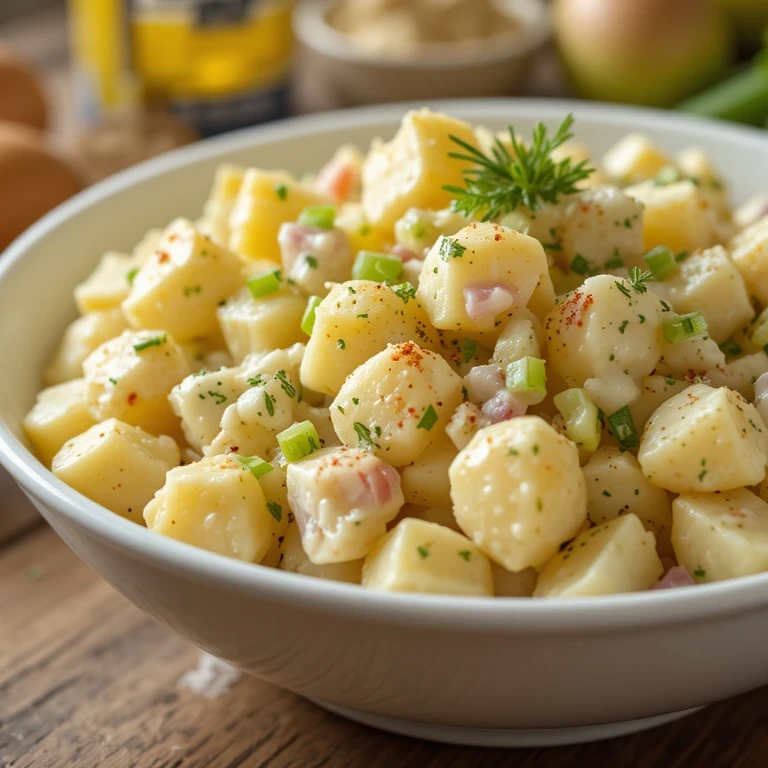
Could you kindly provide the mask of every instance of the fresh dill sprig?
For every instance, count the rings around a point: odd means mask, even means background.
[[[471,163],[475,166],[463,171],[465,187],[445,186],[445,190],[456,196],[451,208],[469,217],[482,213],[482,221],[491,220],[511,212],[519,206],[524,206],[533,212],[546,203],[556,203],[560,197],[573,194],[578,191],[576,185],[594,172],[586,159],[574,165],[567,157],[557,163],[550,154],[573,136],[570,129],[574,121],[573,115],[568,115],[551,138],[543,123],[538,123],[534,130],[530,147],[526,147],[518,138],[513,127],[508,126],[513,155],[496,136],[490,151],[491,156],[484,154],[481,150],[453,135],[449,137],[466,152],[449,152],[449,157]]]
[[[647,290],[645,283],[650,281],[654,278],[650,271],[642,271],[637,267],[633,267],[629,273],[629,279],[631,287],[635,293],[640,294],[645,293]]]

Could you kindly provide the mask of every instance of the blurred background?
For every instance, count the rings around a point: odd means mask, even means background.
[[[392,101],[481,96],[571,97],[677,109],[766,128],[768,124],[768,54],[762,49],[768,20],[768,0],[297,0],[0,0],[0,251],[37,218],[89,184],[140,161],[207,136],[300,113]],[[14,504],[11,486],[1,490],[0,541],[30,521],[26,505]],[[2,473],[0,485],[11,483]]]

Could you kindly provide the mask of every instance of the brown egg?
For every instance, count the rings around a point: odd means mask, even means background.
[[[0,119],[24,124],[43,130],[47,124],[47,108],[44,93],[37,77],[31,69],[5,49],[0,47]]]
[[[83,185],[76,171],[67,163],[53,154],[44,146],[40,132],[17,123],[0,122],[0,251],[25,229],[44,214],[83,188]]]

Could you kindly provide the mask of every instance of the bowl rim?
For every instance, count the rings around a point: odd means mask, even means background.
[[[499,5],[507,6],[506,13],[522,20],[521,33],[513,36],[498,35],[483,42],[481,46],[473,47],[465,43],[448,44],[444,43],[426,44],[421,55],[391,57],[367,53],[349,43],[348,36],[336,29],[327,21],[326,15],[339,0],[300,0],[293,12],[293,26],[296,37],[304,46],[320,53],[326,57],[348,63],[395,70],[409,69],[428,70],[465,69],[469,67],[484,67],[524,57],[541,47],[549,39],[551,32],[549,7],[541,0],[500,0]]]
[[[572,631],[592,632],[610,628],[647,627],[742,612],[768,604],[768,573],[701,585],[694,589],[665,590],[573,599],[557,598],[470,597],[381,592],[242,562],[166,538],[114,514],[104,514],[104,508],[60,482],[11,432],[0,413],[0,462],[29,495],[57,516],[63,516],[93,539],[168,571],[177,571],[193,580],[273,600],[289,600],[298,608],[354,616],[367,621],[443,627],[458,631],[496,630],[513,632]],[[64,222],[125,189],[191,163],[289,138],[309,137],[326,131],[391,123],[395,129],[405,111],[424,106],[474,121],[525,118],[553,121],[570,112],[628,130],[659,130],[682,135],[688,130],[721,141],[742,141],[759,153],[767,155],[765,134],[758,129],[657,110],[551,99],[460,99],[429,102],[404,102],[295,117],[218,136],[167,153],[105,179],[58,206],[17,238],[0,258],[0,285],[12,278],[30,248]]]

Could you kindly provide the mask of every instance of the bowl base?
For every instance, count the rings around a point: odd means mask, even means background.
[[[312,699],[315,704],[343,717],[374,728],[406,736],[437,742],[466,746],[528,748],[573,745],[604,740],[631,734],[673,722],[696,712],[704,707],[699,707],[652,717],[600,725],[554,729],[541,729],[523,730],[492,728],[453,727],[375,715],[329,704]]]

